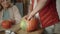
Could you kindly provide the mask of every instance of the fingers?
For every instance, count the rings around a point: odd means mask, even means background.
[[[23,18],[27,20],[31,20],[32,16],[33,15],[27,15],[23,17]]]
[[[23,17],[23,18],[27,20],[28,16],[27,15]]]
[[[29,20],[33,19],[32,18],[32,16],[30,16],[26,19]]]
[[[30,20],[31,18],[32,17],[28,17],[27,20]]]

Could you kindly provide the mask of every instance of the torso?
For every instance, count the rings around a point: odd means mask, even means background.
[[[58,22],[59,20],[58,14],[56,8],[56,0],[47,0],[47,2],[45,6],[44,6],[42,10],[40,10],[39,15],[42,26],[42,28],[44,28],[54,24]],[[32,0],[33,10],[37,4],[37,2],[40,0],[35,1],[37,0]],[[33,1],[34,1],[34,2],[33,3]]]

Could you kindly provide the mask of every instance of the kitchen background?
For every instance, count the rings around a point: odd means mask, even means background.
[[[22,17],[28,13],[28,10],[29,0],[17,0],[17,2],[15,4],[18,8]],[[54,25],[51,26],[46,28],[47,34],[52,34],[53,33]],[[57,9],[57,10],[60,18],[60,0],[58,0],[56,1]]]

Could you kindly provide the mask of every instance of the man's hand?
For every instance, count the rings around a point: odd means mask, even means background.
[[[36,14],[32,12],[28,15],[27,20],[29,20]]]
[[[28,20],[29,20],[34,16],[31,14],[27,15],[26,15],[22,18]]]
[[[22,18],[25,19],[27,20],[28,16],[29,15],[26,15]]]

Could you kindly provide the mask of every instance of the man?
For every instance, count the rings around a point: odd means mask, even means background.
[[[40,20],[41,24],[41,28],[43,28],[43,29],[49,26],[54,25],[54,24],[59,22],[59,18],[56,8],[56,0],[31,0],[30,5],[30,7],[33,7],[31,9],[33,10],[30,12],[28,17],[27,20],[30,20],[35,14],[39,13]]]

